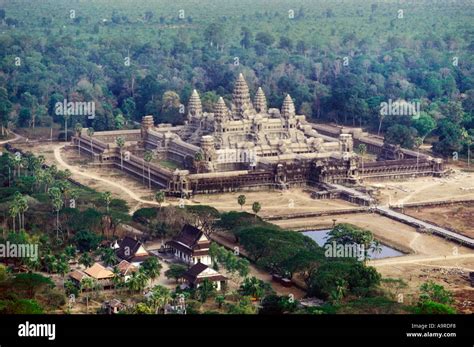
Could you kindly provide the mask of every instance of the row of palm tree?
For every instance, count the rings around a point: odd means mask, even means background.
[[[16,218],[18,218],[18,231],[24,230],[25,226],[25,213],[28,209],[28,203],[27,196],[20,193],[20,192],[16,191],[12,202],[9,207],[9,214],[12,219],[13,225],[13,231],[16,232]]]

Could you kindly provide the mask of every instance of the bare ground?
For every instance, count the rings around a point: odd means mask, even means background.
[[[455,230],[460,233],[469,237],[474,238],[474,204],[457,204],[452,206],[422,207],[424,208],[405,208],[404,213],[417,218],[437,224],[437,225]]]

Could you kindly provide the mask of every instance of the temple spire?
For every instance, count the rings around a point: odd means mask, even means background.
[[[259,113],[266,113],[267,111],[267,104],[266,97],[261,87],[259,87],[255,96],[254,106],[256,111]]]
[[[196,89],[194,89],[189,100],[188,105],[188,115],[192,117],[200,117],[202,114],[202,105],[200,97]]]
[[[288,94],[287,94],[283,102],[282,108],[281,110],[281,114],[283,118],[290,118],[295,116],[295,107],[292,99],[290,95]]]
[[[228,113],[228,110],[223,98],[221,97],[220,97],[215,105],[214,110],[214,118],[215,122],[220,123],[226,121]]]
[[[243,117],[245,112],[245,111],[249,110],[253,108],[251,103],[249,89],[247,84],[242,73],[240,73],[236,81],[233,92],[233,106],[232,111],[239,117]]]

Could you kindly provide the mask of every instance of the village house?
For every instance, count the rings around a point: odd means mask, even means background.
[[[201,263],[207,265],[211,265],[211,258],[209,254],[209,248],[211,243],[209,239],[202,231],[195,227],[187,224],[182,228],[181,232],[170,241],[166,243],[166,247],[171,250],[177,259],[190,265]]]
[[[103,312],[106,314],[116,314],[125,309],[126,305],[121,302],[121,301],[117,299],[113,299],[111,300],[105,301],[102,305]]]
[[[150,256],[140,241],[128,236],[127,236],[119,242],[113,245],[114,250],[115,248],[116,256],[121,260],[125,260],[135,266],[139,267],[141,263],[145,260]]]
[[[102,286],[102,288],[109,288],[113,285],[112,280],[114,276],[113,272],[109,269],[98,263],[94,263],[91,267],[88,268],[83,271],[75,270],[68,274],[68,276],[74,284],[78,287],[80,287],[82,283],[85,278],[91,278],[97,281],[98,284]]]
[[[73,283],[78,287],[80,287],[83,279],[90,276],[79,270],[75,270],[68,274],[68,276]]]
[[[137,271],[138,271],[138,267],[137,267],[126,260],[122,260],[118,265],[117,263],[117,267],[120,272],[120,273],[124,279],[125,282],[127,282],[132,274],[133,273]]]
[[[197,263],[189,269],[183,276],[183,277],[187,282],[190,288],[198,288],[203,281],[207,280],[214,284],[217,291],[220,291],[225,285],[227,281],[227,278],[203,263]]]
[[[113,286],[113,284],[112,280],[114,276],[113,272],[102,265],[98,263],[94,263],[91,267],[84,270],[84,273],[90,277],[96,280],[102,287],[103,288],[109,288]]]

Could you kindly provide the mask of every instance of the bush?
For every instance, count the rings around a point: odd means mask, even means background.
[[[414,313],[419,314],[456,314],[456,310],[452,307],[448,305],[428,300],[418,304],[414,309]]]
[[[98,247],[101,240],[101,237],[92,232],[88,230],[81,230],[75,234],[73,239],[75,244],[77,248],[81,253],[86,252],[93,250],[94,250]]]
[[[155,208],[141,208],[134,212],[133,217],[133,221],[143,224],[147,224],[150,220],[156,217],[157,212]]]

